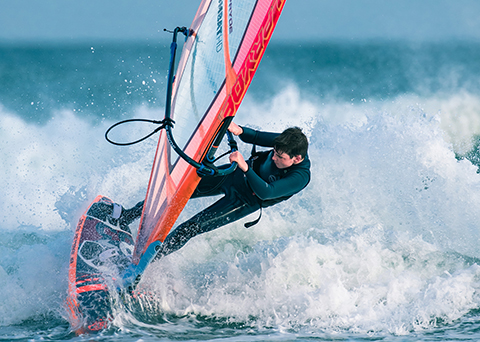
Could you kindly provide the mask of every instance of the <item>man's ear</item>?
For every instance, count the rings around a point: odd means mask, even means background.
[[[295,155],[297,156],[293,157],[293,164],[297,164],[303,161],[304,157],[303,159],[301,155]]]

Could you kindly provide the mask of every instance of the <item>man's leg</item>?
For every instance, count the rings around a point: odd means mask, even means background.
[[[139,202],[133,207],[129,209],[124,209],[123,207],[121,215],[119,219],[120,221],[120,225],[123,226],[127,226],[135,220],[141,216],[143,209],[144,201],[140,201],[142,202]]]
[[[225,177],[204,177],[200,182],[191,198],[195,198],[207,196],[211,196],[223,194],[222,185],[225,180]],[[122,208],[121,215],[119,219],[121,225],[127,226],[135,220],[141,216],[143,209],[144,201],[141,201],[133,207],[129,209]],[[114,209],[108,209],[110,214]]]
[[[182,247],[193,237],[200,234],[205,233],[240,219],[254,212],[260,208],[259,203],[247,203],[243,200],[235,193],[230,193],[177,227],[176,229],[169,234],[163,243],[155,259],[158,259],[175,251]]]
[[[197,198],[210,196],[221,195],[225,194],[225,183],[231,184],[232,180],[230,178],[234,175],[228,175],[224,176],[208,176],[202,177],[194,192],[190,198]]]

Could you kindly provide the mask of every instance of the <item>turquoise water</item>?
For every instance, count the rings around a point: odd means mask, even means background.
[[[33,46],[0,45],[0,153],[2,164],[0,212],[0,340],[16,341],[65,340],[133,341],[216,340],[243,341],[337,340],[342,341],[467,341],[480,339],[480,274],[479,259],[480,185],[478,144],[480,133],[480,44],[473,42],[419,44],[378,42],[271,43],[235,120],[240,124],[279,132],[290,125],[300,125],[309,136],[313,178],[308,188],[286,202],[265,210],[259,224],[247,230],[241,221],[193,239],[183,249],[150,266],[140,284],[141,299],[118,308],[112,328],[96,336],[74,336],[65,318],[63,303],[66,296],[68,259],[74,228],[85,207],[100,193],[128,207],[144,198],[156,143],[155,138],[130,147],[115,147],[104,140],[105,129],[119,120],[130,118],[163,118],[169,44],[110,43]],[[115,133],[119,139],[134,140],[150,128],[134,124]],[[210,203],[205,199],[191,201],[180,218],[180,222]],[[240,144],[241,151],[248,155],[248,147]]]

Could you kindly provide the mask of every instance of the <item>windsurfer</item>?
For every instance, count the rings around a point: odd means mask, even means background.
[[[307,154],[308,140],[299,127],[288,128],[280,134],[276,133],[263,132],[240,126],[232,122],[229,127],[229,131],[240,138],[243,142],[273,149],[261,152],[253,152],[251,157],[247,161],[238,150],[230,154],[230,162],[238,162],[238,167],[233,173],[223,176],[206,176],[202,178],[191,198],[220,195],[225,195],[213,204],[180,225],[168,235],[161,246],[155,259],[160,258],[181,248],[194,236],[211,231],[227,224],[238,220],[260,209],[276,204],[289,198],[306,187],[310,180],[310,161]],[[123,211],[122,217],[129,217],[123,221],[130,222],[141,214],[142,201],[133,208]],[[260,217],[255,221],[245,224],[246,228],[259,221]]]

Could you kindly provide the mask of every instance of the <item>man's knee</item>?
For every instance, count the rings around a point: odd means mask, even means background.
[[[163,244],[161,250],[158,254],[166,255],[171,253],[179,249],[185,245],[189,240],[200,233],[200,231],[198,223],[190,221],[186,221],[180,225],[168,235]]]

